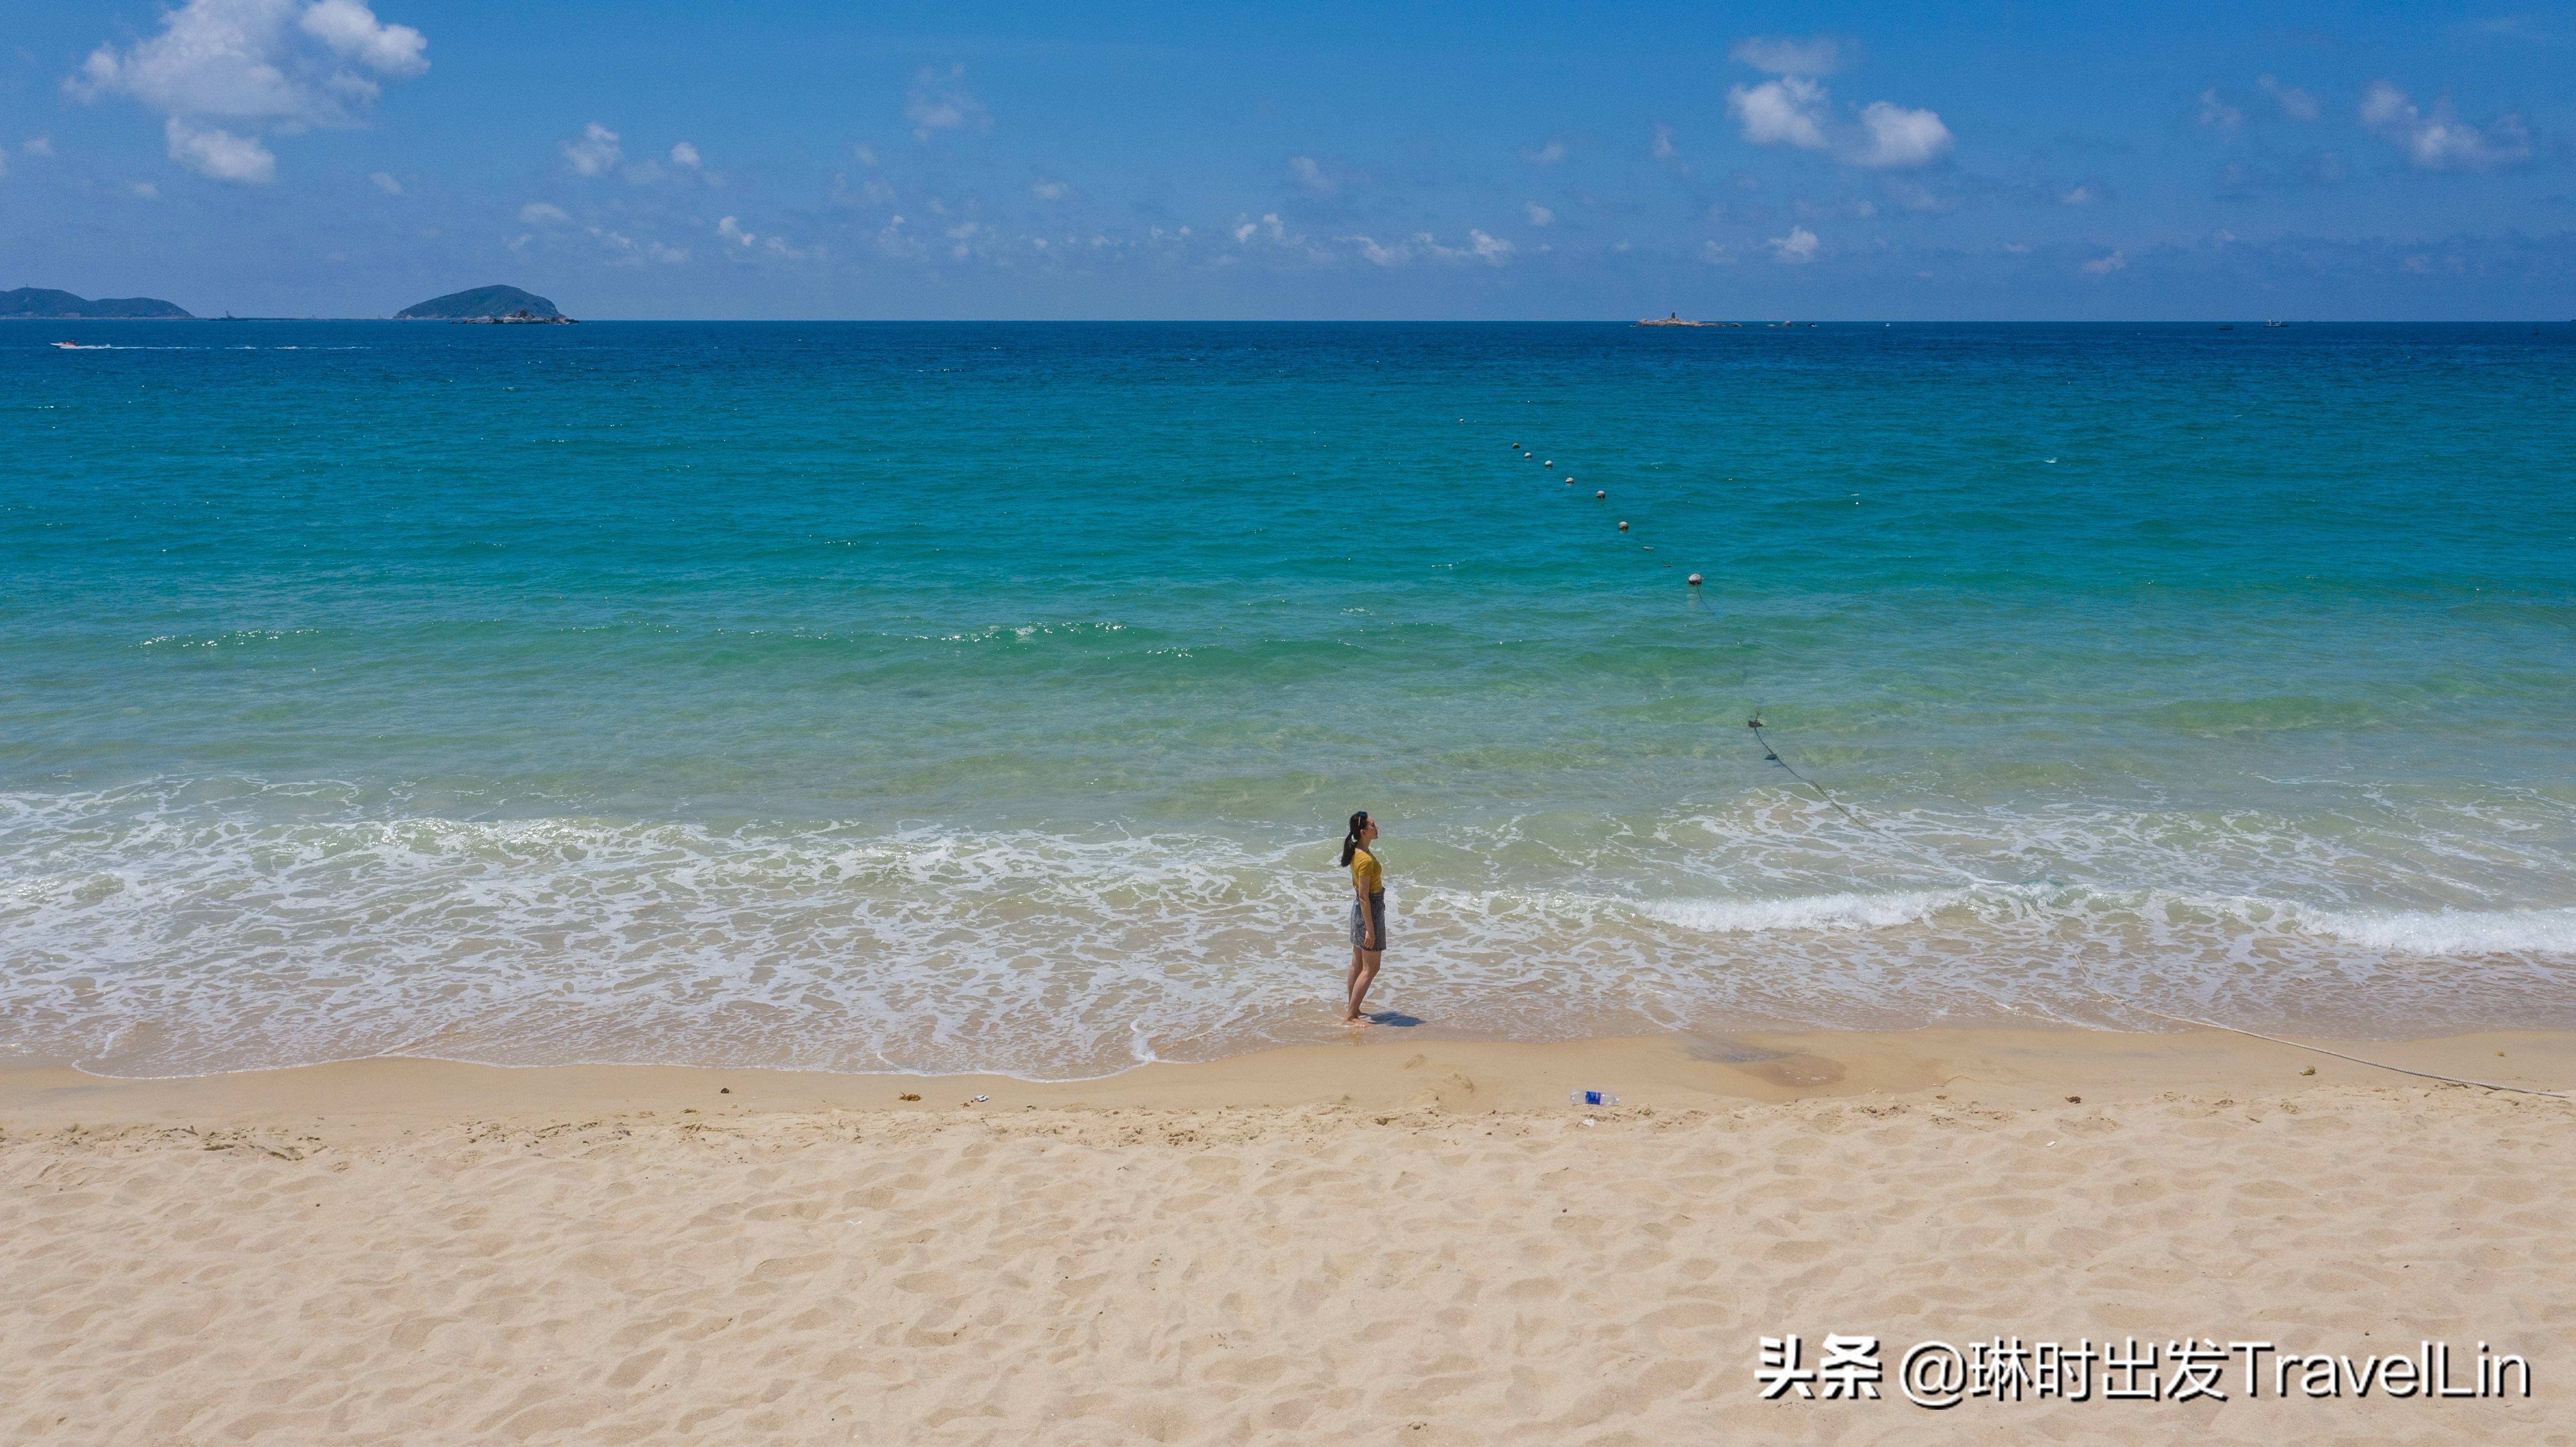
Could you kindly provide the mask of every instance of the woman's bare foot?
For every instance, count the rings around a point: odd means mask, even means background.
[[[1350,1014],[1343,1017],[1342,1023],[1347,1026],[1356,1026],[1365,1027],[1373,1022],[1367,1017],[1357,1014]]]

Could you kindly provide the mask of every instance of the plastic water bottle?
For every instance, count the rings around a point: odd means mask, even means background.
[[[1582,1090],[1575,1090],[1569,1092],[1569,1103],[1574,1105],[1595,1106],[1615,1106],[1619,1104],[1619,1097],[1602,1091]]]

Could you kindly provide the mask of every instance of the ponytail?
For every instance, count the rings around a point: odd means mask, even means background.
[[[1359,811],[1351,815],[1340,852],[1340,862],[1343,867],[1348,867],[1359,848],[1361,831],[1370,821],[1367,811]]]

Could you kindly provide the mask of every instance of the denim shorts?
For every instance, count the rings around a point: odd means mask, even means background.
[[[1368,937],[1373,932],[1379,949],[1383,949],[1387,941],[1385,893],[1380,891],[1370,894],[1368,906],[1370,918],[1364,919],[1360,903],[1355,896],[1350,911],[1350,930],[1351,944],[1356,948],[1368,948]]]

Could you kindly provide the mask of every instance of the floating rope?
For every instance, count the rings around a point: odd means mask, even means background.
[[[2195,1018],[2175,1016],[2140,1005],[2130,1005],[2134,1009],[2169,1020],[2237,1034],[2337,1058],[2375,1068],[2438,1081],[2500,1091],[2563,1099],[2576,1099],[2576,1094],[2451,1076],[2373,1061],[2346,1053]]]
[[[1793,778],[1815,792],[1817,796],[1855,825],[1876,828],[1855,815],[1836,800],[1826,789],[1801,773],[1780,756],[1763,732],[1766,726],[1758,714],[1745,723],[1765,752],[1765,760],[1777,764]]]

